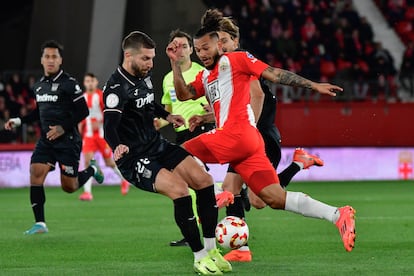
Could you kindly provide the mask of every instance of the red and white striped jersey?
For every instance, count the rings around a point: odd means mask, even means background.
[[[103,126],[103,111],[104,107],[103,98],[103,93],[101,89],[97,89],[93,93],[89,93],[85,92],[84,94],[87,105],[89,109],[89,116],[85,119],[84,123],[83,136],[86,137],[91,137],[97,135],[102,138],[104,137]],[[100,127],[94,129],[94,125],[95,127],[97,122]]]
[[[211,70],[206,69],[200,72],[191,84],[195,89],[198,97],[205,96],[209,101],[213,109],[215,115],[217,128],[229,128],[234,123],[238,122],[239,124],[244,121],[249,124],[255,126],[254,114],[250,105],[250,82],[252,77],[260,78],[261,73],[270,66],[259,60],[247,52],[236,52],[226,53],[221,56],[215,67]]]

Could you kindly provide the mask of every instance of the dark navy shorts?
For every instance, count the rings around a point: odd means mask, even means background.
[[[169,143],[162,152],[158,152],[156,156],[142,156],[135,158],[129,158],[129,161],[123,163],[118,167],[124,178],[139,189],[151,192],[157,192],[154,185],[156,177],[159,171],[164,168],[168,170],[172,170],[188,156],[190,156],[190,154],[180,146],[175,144]]]
[[[78,171],[82,146],[82,141],[80,138],[73,135],[65,135],[58,140],[60,141],[50,142],[45,138],[41,137],[37,143],[31,158],[31,164],[36,163],[48,164],[51,168],[51,171],[55,169],[56,162],[58,162],[61,170],[61,174],[71,177],[78,177]]]

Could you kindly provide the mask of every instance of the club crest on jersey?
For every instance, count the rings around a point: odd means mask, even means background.
[[[59,87],[59,83],[52,83],[51,91],[57,91],[58,87]]]
[[[144,79],[144,81],[149,89],[152,89],[153,87],[152,82],[150,78],[151,77],[148,77]]]
[[[254,57],[251,53],[247,52],[246,53],[247,57],[251,60],[252,63],[255,63],[257,60],[258,59]]]
[[[219,65],[219,70],[222,71],[226,71],[229,67],[229,65],[227,61],[221,61]]]

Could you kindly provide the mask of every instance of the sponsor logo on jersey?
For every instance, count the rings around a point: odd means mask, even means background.
[[[41,87],[37,87],[36,90],[36,92],[38,92],[43,88]]]
[[[57,91],[58,88],[60,84],[58,83],[52,83],[51,91]]]
[[[120,84],[115,84],[111,86],[110,85],[110,89],[114,89],[120,86]]]
[[[143,107],[144,105],[152,103],[154,100],[154,94],[152,93],[147,93],[145,98],[139,98],[135,100],[136,102],[136,107],[139,108]]]
[[[207,85],[207,98],[208,98],[210,103],[213,104],[220,98],[220,94],[218,84],[218,80],[215,80]]]
[[[36,97],[36,101],[39,102],[57,102],[58,98],[59,98],[58,95],[53,95],[45,94],[41,95],[37,94]]]

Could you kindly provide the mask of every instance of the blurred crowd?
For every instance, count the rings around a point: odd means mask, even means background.
[[[10,118],[24,116],[36,108],[36,105],[32,88],[38,76],[32,75],[28,75],[24,77],[18,72],[0,74],[0,143],[19,142],[23,142],[32,143],[36,141],[39,133],[39,129],[37,123],[28,124],[23,125],[23,130],[17,129],[14,131],[7,131],[3,129],[4,123]]]
[[[273,66],[289,70],[315,81],[329,81],[344,87],[344,92],[334,99],[340,101],[392,101],[410,102],[414,101],[414,0],[375,0],[387,20],[400,36],[406,47],[402,57],[402,64],[400,68],[396,68],[392,55],[385,49],[380,41],[375,41],[372,27],[365,17],[361,17],[354,8],[352,0],[203,0],[208,7],[221,9],[225,16],[231,16],[240,27],[240,39],[242,47]],[[0,74],[0,126],[11,117],[21,117],[35,108],[34,94],[31,87],[38,76],[14,72]],[[281,102],[304,101],[324,101],[319,96],[308,91],[281,86],[272,86]],[[24,125],[24,129],[11,132],[0,129],[0,143],[11,142],[34,142],[38,134],[38,125],[34,124]]]
[[[332,81],[344,87],[346,91],[336,100],[363,100],[412,101],[414,97],[412,84],[413,66],[413,45],[412,40],[406,41],[407,49],[403,57],[403,64],[402,68],[396,68],[394,61],[389,51],[385,49],[380,41],[375,41],[372,27],[365,17],[360,17],[350,0],[221,0],[205,0],[206,5],[221,9],[226,16],[231,16],[240,26],[242,48],[246,49],[271,65],[289,70],[316,81]],[[280,99],[285,102],[303,100],[311,100],[309,94],[286,87],[280,87],[281,93]],[[399,0],[387,0],[385,5],[391,5],[395,2],[402,2],[402,9],[408,9],[411,1]],[[395,15],[385,17],[395,19]],[[408,80],[411,79],[411,88]]]

